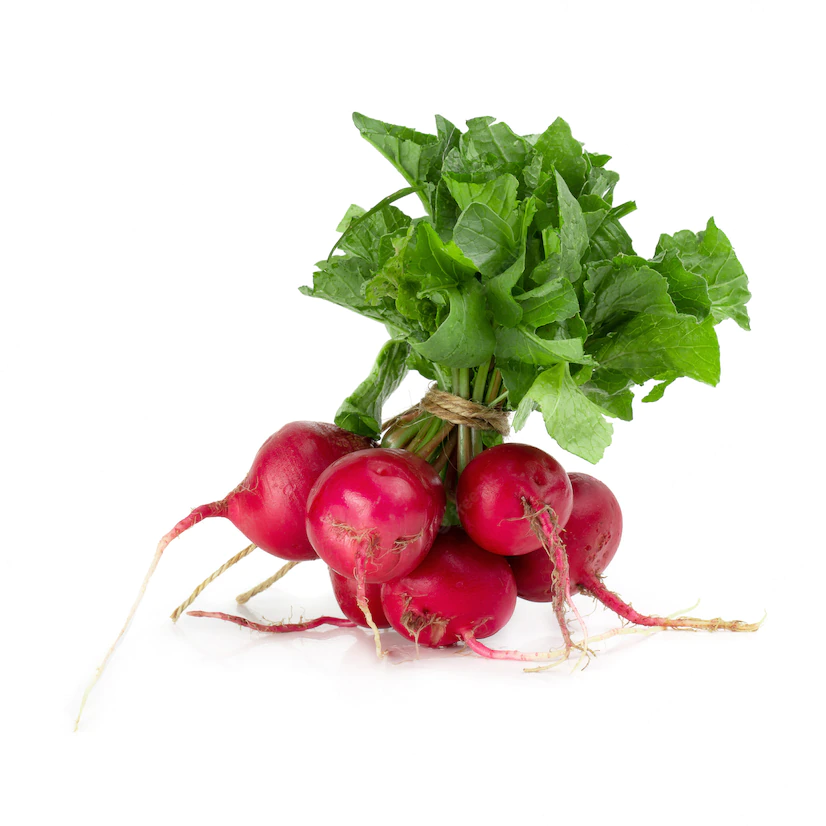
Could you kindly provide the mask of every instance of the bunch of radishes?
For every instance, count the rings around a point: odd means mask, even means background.
[[[641,615],[603,586],[600,576],[618,549],[623,518],[617,500],[605,484],[586,474],[567,474],[557,461],[537,447],[511,443],[491,447],[472,460],[460,477],[455,500],[462,527],[441,528],[447,499],[440,477],[422,457],[406,450],[366,447],[363,441],[331,425],[305,422],[290,424],[265,443],[243,485],[227,499],[226,514],[249,538],[278,536],[273,524],[283,524],[288,547],[273,541],[259,546],[284,559],[320,557],[329,567],[336,599],[348,622],[373,629],[379,654],[382,650],[378,629],[390,627],[415,643],[436,648],[463,642],[485,656],[531,659],[551,656],[492,651],[477,641],[499,632],[514,612],[517,594],[530,601],[553,602],[568,653],[573,646],[565,617],[566,606],[577,612],[571,598],[578,590],[593,595],[628,621],[644,626],[750,629],[745,623],[680,617],[675,619]],[[194,616],[214,616],[258,629],[279,632],[299,630],[333,620],[327,617],[307,624],[264,626],[230,615],[195,611]],[[303,461],[297,458],[295,445],[312,444]],[[290,490],[290,506],[284,509],[284,491]]]
[[[602,575],[621,542],[622,518],[617,500],[605,485],[587,474],[567,474],[555,459],[536,447],[505,442],[511,413],[516,431],[538,410],[557,445],[596,464],[612,439],[607,417],[631,420],[634,387],[656,382],[642,401],[657,401],[680,376],[715,385],[720,377],[719,344],[714,327],[727,318],[748,329],[748,281],[728,239],[710,219],[704,231],[663,235],[649,260],[637,255],[620,220],[636,206],[612,203],[618,175],[604,167],[610,156],[585,151],[560,118],[542,133],[520,136],[491,117],[470,119],[466,133],[439,116],[435,135],[355,115],[359,132],[399,169],[409,184],[367,210],[352,204],[338,228],[342,235],[302,291],[384,324],[392,339],[383,346],[369,375],[341,405],[332,424],[296,421],[266,440],[244,481],[223,499],[197,508],[163,537],[125,625],[104,658],[80,708],[126,629],[166,547],[175,537],[207,517],[226,516],[253,543],[210,577],[172,615],[176,620],[209,581],[256,547],[288,562],[277,575],[239,598],[242,603],[300,561],[320,558],[329,566],[334,592],[344,616],[269,626],[224,613],[189,612],[279,634],[326,624],[372,628],[378,654],[384,654],[379,628],[390,628],[418,644],[436,648],[463,644],[484,657],[542,662],[540,669],[565,660],[575,647],[587,654],[590,639],[572,595],[590,594],[635,627],[754,630],[759,624],[642,615],[603,585]],[[494,650],[479,642],[500,630],[512,616],[518,597],[551,604],[564,638],[560,650],[534,653]],[[384,404],[411,370],[434,382],[420,404],[382,424]],[[428,214],[414,219],[392,204],[416,192]],[[570,609],[583,634],[575,642],[566,622]]]
[[[381,656],[380,628],[391,628],[416,644],[436,648],[463,643],[485,657],[523,660],[562,659],[574,646],[564,614],[569,606],[583,624],[571,597],[578,590],[592,595],[630,622],[647,626],[753,630],[753,624],[681,617],[674,619],[640,615],[602,584],[600,576],[618,549],[623,522],[618,502],[606,485],[586,474],[567,474],[558,462],[542,450],[525,444],[506,443],[484,450],[469,463],[459,480],[455,495],[461,527],[442,527],[447,497],[439,474],[421,456],[407,450],[376,447],[368,440],[326,423],[296,422],[285,426],[264,443],[244,481],[222,500],[195,509],[162,538],[140,594],[120,635],[124,633],[163,551],[171,540],[203,519],[214,516],[228,517],[256,546],[283,560],[300,561],[320,557],[329,567],[336,600],[346,618],[322,617],[301,623],[266,626],[226,614],[192,611],[191,615],[216,617],[259,630],[282,633],[313,628],[323,624],[371,627]],[[479,642],[503,628],[514,612],[517,595],[531,601],[552,602],[565,641],[561,654],[494,651]],[[113,643],[98,674],[115,647]]]

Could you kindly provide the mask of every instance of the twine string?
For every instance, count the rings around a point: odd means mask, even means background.
[[[504,437],[510,433],[509,414],[500,408],[484,405],[439,389],[432,385],[420,402],[407,410],[383,423],[382,430],[384,431],[413,414],[423,411],[430,413],[440,419],[458,426],[464,426],[477,430],[496,431]]]

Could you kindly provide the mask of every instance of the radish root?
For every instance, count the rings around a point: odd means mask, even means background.
[[[209,584],[242,559],[244,558],[257,548],[256,544],[251,544],[230,559],[214,572],[198,586],[187,599],[177,607],[170,617],[175,623],[184,612],[197,598],[200,594]]]
[[[645,627],[704,630],[710,631],[725,630],[736,632],[753,632],[758,630],[765,618],[755,623],[748,623],[740,620],[726,621],[721,618],[703,619],[686,616],[673,616],[663,617],[642,615],[615,593],[606,588],[597,576],[589,575],[583,578],[581,587],[588,593],[628,622]]]
[[[297,623],[274,623],[270,624],[258,623],[242,617],[221,612],[189,611],[187,615],[195,617],[202,617],[219,619],[239,625],[256,631],[274,633],[289,633],[310,630],[325,624],[343,628],[357,627],[355,623],[348,619],[325,616]]]
[[[525,499],[523,502],[526,514],[531,521],[534,531],[554,564],[554,570],[552,576],[552,605],[563,636],[566,651],[576,648],[582,650],[584,654],[588,651],[588,632],[586,624],[572,598],[568,558],[564,542],[562,540],[554,511],[547,505],[538,506]],[[565,614],[566,604],[570,607],[583,633],[583,639],[578,643],[573,643]]]
[[[385,655],[381,641],[380,632],[372,616],[369,606],[366,594],[366,561],[365,554],[360,551],[356,555],[356,567],[354,572],[357,585],[357,603],[363,614],[368,625],[372,631],[375,643],[377,658],[382,659]]]
[[[237,596],[236,597],[236,603],[243,605],[253,597],[268,589],[287,574],[293,568],[300,563],[301,560],[286,562],[274,575],[260,583],[251,589]]]
[[[74,727],[74,732],[78,730],[82,714],[91,692],[102,674],[118,643],[126,632],[144,596],[148,583],[155,571],[164,551],[171,541],[196,524],[206,518],[222,515],[226,508],[226,499],[201,506],[195,509],[160,540],[151,563],[142,583],[136,599],[119,633],[107,651],[82,697]]]

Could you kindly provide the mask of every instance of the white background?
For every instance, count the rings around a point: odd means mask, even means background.
[[[814,752],[822,754],[822,410],[823,205],[822,182],[822,18],[816,3],[359,3],[353,4],[4,2],[0,16],[0,253],[3,356],[3,735],[8,789],[0,806],[17,823],[82,817],[85,823],[501,823],[530,819],[650,824],[800,822],[818,794]],[[491,113],[522,133],[539,132],[560,114],[590,150],[611,153],[622,178],[616,197],[639,203],[626,223],[640,253],[650,255],[660,232],[702,228],[711,213],[729,236],[751,279],[753,333],[721,325],[723,378],[716,390],[683,379],[656,405],[637,405],[635,422],[616,424],[614,443],[596,471],[622,501],[627,530],[607,583],[645,612],[668,613],[702,598],[699,615],[768,620],[757,635],[670,633],[608,642],[586,671],[525,675],[516,663],[492,663],[448,651],[378,664],[366,635],[334,630],[271,638],[206,620],[167,621],[167,614],[203,577],[247,543],[228,522],[212,519],[170,546],[128,635],[90,701],[80,734],[70,733],[82,690],[125,615],[159,537],[194,506],[221,497],[242,478],[260,442],[290,419],[331,419],[339,403],[365,375],[385,335],[380,325],[297,293],[336,238],[335,226],[351,201],[369,207],[404,182],[350,124],[352,110],[430,132],[437,111],[456,122]],[[321,564],[304,565],[248,607],[269,620],[336,610]],[[274,572],[278,562],[258,551],[216,582],[198,601],[204,609],[233,610],[235,594]],[[515,620],[490,644],[534,649],[559,644],[548,607],[520,603]],[[551,444],[537,420],[519,437],[552,450],[571,471],[589,468]],[[410,378],[387,412],[415,402],[425,385]],[[588,617],[592,633],[611,627],[616,619],[598,609]]]

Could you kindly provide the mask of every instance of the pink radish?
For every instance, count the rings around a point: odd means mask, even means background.
[[[528,553],[543,546],[542,532],[537,530],[535,515],[545,512],[558,529],[564,527],[572,507],[572,494],[569,479],[561,465],[547,453],[529,445],[508,442],[483,451],[470,462],[459,478],[457,493],[457,507],[462,526],[479,545],[490,552],[510,556]]]
[[[381,591],[384,610],[389,622],[398,633],[419,644],[434,648],[448,646],[462,641],[480,654],[487,648],[477,641],[496,633],[509,621],[516,604],[516,584],[506,559],[483,550],[460,528],[452,528],[439,534],[425,560],[412,572],[384,584]]]
[[[205,518],[221,516],[227,518],[254,544],[273,555],[292,561],[314,559],[315,554],[307,538],[304,523],[307,497],[313,484],[324,469],[343,455],[370,447],[371,441],[330,424],[304,421],[286,425],[268,439],[259,450],[245,479],[223,499],[196,508],[161,539],[137,597],[120,632],[106,653],[92,680],[83,695],[75,725],[76,730],[89,695],[133,617],[165,549],[172,540]]]
[[[547,453],[532,446],[509,442],[485,450],[471,461],[460,477],[457,489],[457,509],[461,523],[470,536],[482,547],[494,553],[511,556],[526,554],[540,549],[556,562],[559,586],[554,591],[553,607],[562,632],[566,649],[574,647],[565,617],[565,603],[570,603],[584,631],[584,622],[570,599],[567,572],[567,562],[559,533],[568,520],[573,504],[573,498],[570,480],[561,465]]]
[[[355,579],[342,575],[329,568],[330,576],[336,601],[346,617],[357,625],[369,627],[357,599],[358,586]],[[381,586],[376,584],[367,584],[365,588],[365,594],[369,610],[376,626],[381,629],[390,627],[390,623],[385,616],[381,602]]]
[[[367,603],[366,587],[368,583],[380,583],[407,573],[416,567],[429,550],[444,515],[445,495],[439,476],[431,466],[417,455],[403,450],[378,448],[353,453],[338,460],[320,475],[307,500],[307,534],[317,554],[337,573],[354,578],[357,585],[357,602],[374,634],[378,653],[382,655],[379,634]]]
[[[573,508],[563,533],[564,545],[571,591],[579,591],[593,596],[624,619],[641,626],[669,628],[689,628],[710,630],[755,631],[760,623],[746,623],[741,621],[707,620],[686,616],[662,617],[643,615],[602,584],[602,574],[616,553],[622,535],[622,516],[618,500],[604,483],[586,474],[573,472],[570,476],[573,492]],[[543,550],[510,559],[520,596],[531,601],[553,601],[556,582],[556,565]]]
[[[307,537],[304,522],[307,498],[313,485],[322,471],[342,456],[369,447],[370,441],[327,423],[300,421],[286,425],[268,439],[259,450],[245,479],[223,499],[195,509],[161,539],[159,553],[175,538],[205,518],[220,516],[228,519],[253,543],[274,556],[291,561],[314,559],[316,555]]]

